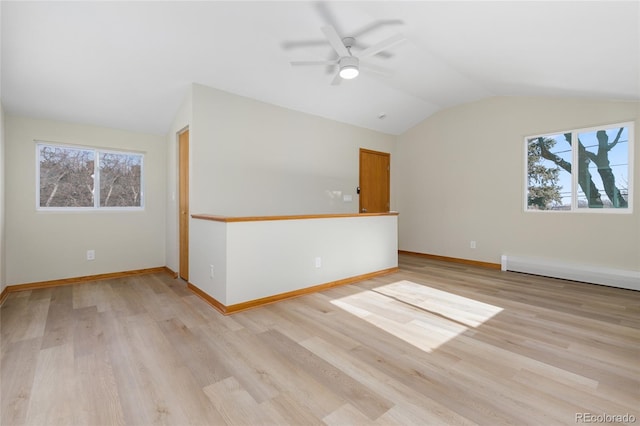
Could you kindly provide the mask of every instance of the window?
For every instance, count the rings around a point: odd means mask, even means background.
[[[568,131],[525,138],[527,162],[526,191],[526,210],[583,211],[631,212],[632,176],[633,123],[622,123],[583,129],[577,129]]]
[[[90,148],[37,143],[37,208],[53,210],[84,209],[141,209],[143,205],[142,177],[143,169],[143,153],[120,152]]]

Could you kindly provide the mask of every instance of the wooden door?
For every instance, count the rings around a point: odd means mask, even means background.
[[[365,149],[360,149],[360,184],[359,211],[362,213],[371,213],[388,212],[390,208],[390,154],[382,152],[373,151]]]
[[[189,278],[189,131],[187,130],[179,135],[179,195],[179,276],[187,282]]]

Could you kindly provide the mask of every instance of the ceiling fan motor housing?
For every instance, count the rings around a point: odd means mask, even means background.
[[[341,69],[347,67],[353,67],[357,68],[359,65],[359,61],[357,57],[350,56],[346,56],[339,59],[339,65]]]

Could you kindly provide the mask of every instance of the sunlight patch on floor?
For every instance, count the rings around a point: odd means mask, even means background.
[[[336,306],[401,339],[425,351],[430,352],[469,329],[477,327],[503,310],[502,308],[444,291],[404,280],[330,301]]]

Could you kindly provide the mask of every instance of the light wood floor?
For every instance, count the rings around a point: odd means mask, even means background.
[[[629,415],[640,421],[640,292],[515,274],[402,256],[399,273],[224,317],[186,289],[183,282],[162,274],[133,277],[10,294],[1,310],[1,425],[150,425],[155,424],[332,425],[580,424],[579,415]]]

